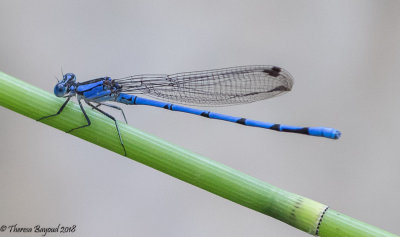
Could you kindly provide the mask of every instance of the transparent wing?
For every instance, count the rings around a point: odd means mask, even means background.
[[[273,66],[260,66],[243,66],[211,70],[200,71],[179,73],[170,75],[138,75],[112,80],[122,86],[121,93],[132,94],[142,94],[168,101],[177,102],[185,104],[204,106],[218,106],[249,103],[270,98],[281,94],[291,90],[293,83],[293,78],[286,70]]]

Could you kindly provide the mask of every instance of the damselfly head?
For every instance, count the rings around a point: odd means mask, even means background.
[[[65,73],[67,74],[63,75],[63,80],[59,81],[54,88],[54,94],[58,97],[62,97],[66,95],[69,91],[70,87],[74,85],[76,82],[76,76],[72,73]]]

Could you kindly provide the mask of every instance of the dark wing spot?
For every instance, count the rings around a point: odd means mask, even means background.
[[[271,69],[274,71],[279,72],[277,73],[281,72],[281,68],[275,66]]]
[[[279,71],[275,70],[274,71],[275,66],[273,69],[267,69],[263,70],[264,73],[268,73],[270,76],[275,77],[279,76],[280,72],[280,68]]]

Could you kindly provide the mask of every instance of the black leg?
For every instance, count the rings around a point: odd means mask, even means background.
[[[59,115],[63,110],[69,101],[71,97],[68,97],[61,107],[60,107],[59,111],[55,114],[47,116],[42,117],[38,119],[37,120],[37,121],[41,121],[40,120],[55,116]]]
[[[123,148],[125,156],[126,156],[126,150],[121,137],[117,121],[114,117],[107,113],[97,108],[99,106],[95,106],[90,103],[91,102],[85,101],[86,103],[94,109],[103,114],[111,119],[115,122],[116,127],[120,141],[121,144]],[[102,104],[100,105],[104,105],[106,104]]]
[[[80,99],[78,99],[79,107],[80,105],[81,110],[83,113],[87,121],[87,124],[76,128],[70,129],[72,130],[67,131],[67,133],[70,133],[75,130],[78,129],[90,126],[91,124],[91,122],[85,111],[83,107]]]
[[[102,105],[110,107],[121,111],[123,116],[126,123],[127,125],[128,123],[126,117],[123,110],[119,107],[111,104],[103,103],[99,103],[94,107],[98,108]]]

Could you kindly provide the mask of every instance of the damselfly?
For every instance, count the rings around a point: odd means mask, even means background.
[[[107,106],[121,111],[127,124],[127,121],[123,111],[120,107],[104,102],[111,101],[131,105],[145,105],[158,107],[174,111],[184,112],[202,116],[206,118],[217,119],[249,126],[271,129],[277,131],[297,133],[334,139],[338,139],[341,135],[339,131],[333,128],[317,127],[300,127],[264,122],[221,114],[208,111],[140,97],[136,94],[140,94],[189,105],[206,106],[220,106],[249,103],[270,98],[282,94],[291,90],[293,83],[293,78],[287,71],[275,66],[260,66],[243,66],[211,70],[180,73],[169,75],[160,75],[156,74],[138,75],[117,79],[113,79],[109,77],[103,77],[78,83],[74,74],[70,73],[63,75],[63,79],[57,83],[54,89],[54,94],[58,97],[63,97],[67,99],[57,113],[40,118],[39,120],[59,115],[73,96],[77,96],[78,103],[86,120],[87,124],[72,129],[67,132],[90,126],[91,122],[82,105],[81,100],[85,101],[89,106],[113,120],[125,155],[126,151],[120,132],[117,120],[111,115],[98,108],[101,106]]]

